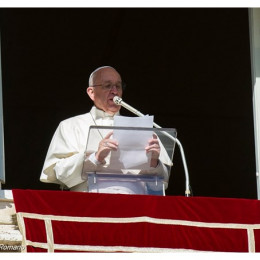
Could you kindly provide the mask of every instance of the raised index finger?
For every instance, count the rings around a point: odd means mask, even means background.
[[[114,131],[110,131],[104,138],[104,139],[108,139],[112,136],[113,132]]]

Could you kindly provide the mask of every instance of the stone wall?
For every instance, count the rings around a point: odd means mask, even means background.
[[[21,252],[21,246],[22,236],[20,232],[18,227],[15,208],[12,196],[12,192],[8,190],[0,190],[0,252]]]

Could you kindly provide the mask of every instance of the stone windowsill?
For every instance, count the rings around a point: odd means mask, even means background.
[[[0,190],[0,252],[20,252],[21,246],[22,236],[18,228],[18,227],[15,208],[13,200],[12,191],[10,190]]]

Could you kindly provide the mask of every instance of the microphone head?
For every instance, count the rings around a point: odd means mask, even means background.
[[[113,101],[116,105],[120,105],[122,100],[123,99],[117,96],[114,96]]]

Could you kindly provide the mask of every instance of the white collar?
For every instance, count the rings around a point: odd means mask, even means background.
[[[102,110],[99,109],[95,106],[93,106],[90,111],[91,114],[95,120],[108,118],[109,119],[113,119],[115,115],[120,115],[119,111],[116,113],[112,115],[107,113]]]

